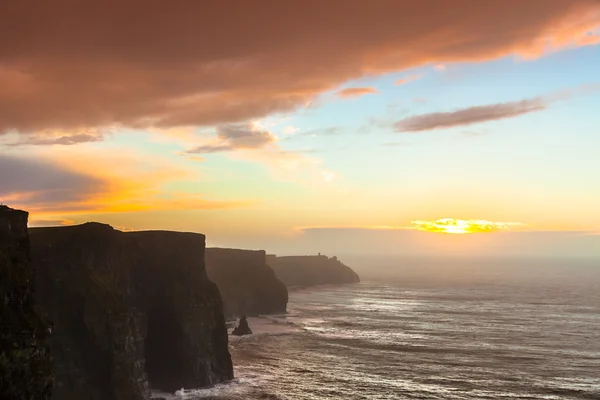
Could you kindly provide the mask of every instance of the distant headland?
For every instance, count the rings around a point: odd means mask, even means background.
[[[319,254],[317,255],[295,256],[285,256],[267,255],[267,262],[274,271],[277,277],[288,287],[308,287],[317,285],[340,284],[356,283],[361,282],[358,274],[349,267],[341,262],[336,256],[330,257]]]

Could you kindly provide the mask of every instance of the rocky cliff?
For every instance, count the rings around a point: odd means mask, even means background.
[[[27,227],[28,213],[0,205],[0,398],[4,400],[42,400],[50,398],[52,382],[52,371],[47,342],[50,326],[45,320],[39,316],[34,303],[34,268],[30,260],[30,245]]]
[[[360,281],[359,277],[352,269],[345,265],[335,257],[328,257],[323,255],[311,256],[292,256],[278,257],[274,255],[268,255],[267,262],[279,279],[288,287],[305,287],[317,285],[331,284],[355,283]]]
[[[220,291],[224,304],[226,318],[232,318],[247,315],[253,316],[263,314],[282,313],[286,312],[288,297],[287,288],[275,275],[272,269],[266,264],[266,251],[255,251],[234,249],[208,248],[206,252],[206,265],[209,278],[216,283]]]
[[[33,257],[38,273],[36,277],[38,302],[53,321],[55,328],[50,345],[56,368],[55,400],[133,400],[149,398],[148,386],[171,392],[181,388],[204,387],[233,378],[221,300],[216,285],[207,278],[204,263],[205,237],[199,234],[157,231],[137,232],[121,232],[103,224],[90,223],[71,227],[30,229]]]

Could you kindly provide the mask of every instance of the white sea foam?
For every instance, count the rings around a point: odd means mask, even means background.
[[[152,397],[163,397],[168,400],[180,400],[184,399],[191,400],[206,398],[218,398],[227,399],[232,398],[237,399],[242,394],[246,392],[255,385],[252,379],[244,378],[239,378],[228,382],[218,384],[210,388],[196,389],[186,389],[182,388],[173,394],[156,391],[152,391]]]

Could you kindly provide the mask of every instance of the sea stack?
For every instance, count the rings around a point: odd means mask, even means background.
[[[234,329],[233,328],[232,335],[240,336],[253,334],[248,324],[246,316],[242,316],[239,320],[239,321],[237,325]]]
[[[30,244],[27,225],[28,221],[28,212],[13,209],[0,204],[0,354],[0,398],[4,400],[15,400],[28,399],[43,400],[50,399],[53,379],[51,362],[47,344],[47,339],[51,330],[51,324],[39,316],[35,308],[34,267],[30,259]]]

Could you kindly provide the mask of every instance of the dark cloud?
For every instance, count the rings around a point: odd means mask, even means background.
[[[243,124],[245,125],[228,125],[217,127],[217,134],[219,138],[227,142],[234,148],[259,148],[269,144],[275,141],[275,137],[270,132],[253,130],[251,126]]]
[[[56,207],[64,207],[76,203],[80,203],[94,194],[104,191],[107,185],[102,180],[75,172],[66,170],[56,165],[29,159],[0,155],[0,201],[10,202],[16,206],[27,208],[34,205],[36,209],[52,209]]]
[[[25,146],[30,145],[37,146],[60,145],[74,145],[82,143],[97,142],[103,141],[104,137],[100,135],[82,134],[75,134],[77,135],[63,136],[56,138],[48,138],[36,136],[34,137],[26,137],[25,139],[10,143],[5,145],[13,147],[18,146]]]
[[[541,98],[534,98],[520,101],[495,104],[465,108],[450,112],[438,112],[419,115],[406,118],[399,121],[394,124],[395,130],[399,132],[416,132],[467,125],[508,118],[543,110],[548,106],[548,100]]]
[[[260,0],[166,1],[162,0],[46,1],[4,1],[0,15],[0,132],[28,132],[46,129],[74,129],[103,126],[148,127],[168,127],[188,125],[214,125],[238,122],[279,112],[287,112],[306,105],[319,93],[335,89],[341,84],[357,78],[434,63],[491,60],[515,52],[534,57],[551,42],[566,45],[574,38],[580,44],[595,42],[595,37],[581,38],[598,20],[599,1],[593,0],[517,0],[495,1],[467,0],[381,0],[374,2],[359,0]]]
[[[248,124],[232,124],[217,127],[217,136],[218,142],[215,144],[200,145],[186,152],[192,154],[214,153],[230,151],[238,149],[258,149],[274,143],[276,139],[274,135],[267,131],[255,130]]]

